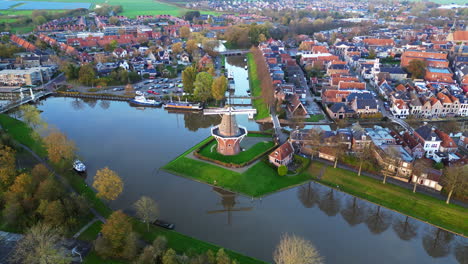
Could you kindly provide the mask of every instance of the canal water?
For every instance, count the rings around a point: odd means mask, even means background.
[[[107,166],[118,173],[125,182],[124,193],[110,206],[132,213],[132,204],[144,195],[151,197],[159,203],[161,219],[174,223],[177,231],[266,261],[272,262],[272,254],[282,234],[289,233],[301,236],[311,241],[325,258],[326,263],[462,263],[462,257],[466,261],[468,246],[467,239],[459,237],[399,214],[314,183],[310,183],[262,198],[253,200],[247,197],[230,195],[206,185],[164,172],[158,169],[209,135],[211,126],[218,124],[221,118],[214,116],[204,116],[200,113],[169,113],[163,109],[131,107],[127,102],[120,102],[51,97],[41,102],[38,107],[42,111],[42,116],[48,123],[64,132],[76,143],[80,156],[88,167],[87,181],[90,185],[97,170]],[[238,116],[238,122],[250,130],[262,129],[245,116]],[[245,83],[245,75],[233,73],[237,84]],[[234,70],[246,74],[243,66],[227,65]],[[246,89],[243,85],[235,90]]]

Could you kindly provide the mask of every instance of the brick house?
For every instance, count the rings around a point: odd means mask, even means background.
[[[434,132],[438,135],[441,140],[440,149],[441,152],[452,153],[454,153],[458,151],[458,147],[454,140],[446,133],[440,130],[436,129],[435,130]]]
[[[269,155],[269,159],[270,163],[271,163],[278,167],[282,165],[288,166],[292,161],[293,159],[294,149],[291,143],[292,142],[287,141],[271,153]]]
[[[433,82],[435,82],[454,83],[453,76],[453,74],[449,68],[441,68],[427,67],[426,72],[424,78],[426,81]]]
[[[429,67],[431,63],[436,63],[431,67],[437,67],[437,60],[438,60],[445,63],[447,60],[447,53],[433,51],[435,52],[422,51],[412,50],[408,50],[403,53],[403,54],[401,58],[401,66],[403,67],[407,67],[412,60],[422,60],[427,62]]]

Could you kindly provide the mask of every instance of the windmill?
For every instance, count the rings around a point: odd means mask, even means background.
[[[217,187],[213,187],[213,191],[218,194],[221,198],[221,205],[222,205],[224,209],[207,211],[207,214],[211,214],[222,213],[227,212],[228,222],[229,225],[231,225],[232,219],[232,212],[250,211],[254,208],[252,207],[247,207],[235,208],[236,202],[235,197],[236,199],[236,194],[222,189]]]
[[[247,134],[248,133],[246,128],[238,125],[235,116],[238,115],[246,114],[253,117],[254,114],[256,114],[256,109],[236,109],[228,104],[227,106],[223,108],[205,109],[203,113],[206,115],[222,115],[222,120],[220,125],[216,126],[211,129],[211,133],[214,138],[218,141],[217,148],[218,153],[228,156],[237,154],[241,151],[240,147],[240,143]],[[230,102],[230,96],[229,99]]]

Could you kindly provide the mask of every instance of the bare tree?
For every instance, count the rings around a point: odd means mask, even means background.
[[[453,166],[446,169],[443,176],[442,181],[443,186],[448,190],[448,194],[446,202],[448,204],[453,193],[459,193],[466,192],[468,185],[468,164],[463,166]]]
[[[274,253],[273,257],[276,264],[319,264],[323,263],[323,259],[317,250],[311,242],[300,237],[294,235],[284,234],[281,239],[281,240]]]
[[[362,151],[357,152],[357,156],[359,159],[359,165],[358,176],[362,176],[361,175],[363,164],[366,160],[367,161],[371,160],[373,157],[373,146],[371,145],[367,146],[365,146],[360,150]]]
[[[427,159],[422,158],[414,161],[413,168],[413,176],[415,176],[418,178],[414,180],[413,185],[413,193],[415,193],[417,188],[419,178],[424,174],[428,172],[428,170],[431,166],[431,161]]]
[[[323,130],[319,128],[311,128],[306,136],[307,144],[308,145],[311,147],[312,150],[311,157],[312,155],[311,159],[313,159],[313,155],[318,152],[319,149],[322,142]]]
[[[13,263],[43,264],[43,263],[66,264],[71,263],[71,258],[66,253],[65,249],[60,245],[63,240],[59,230],[52,228],[48,225],[40,223],[32,227],[31,227],[24,237],[17,245],[11,259]]]
[[[149,230],[149,226],[150,222],[155,221],[158,216],[159,212],[158,207],[155,201],[149,197],[145,196],[143,196],[134,204],[136,211],[137,217],[141,219],[142,221],[146,223],[147,227],[148,232]]]

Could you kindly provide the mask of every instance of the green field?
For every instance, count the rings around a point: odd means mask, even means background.
[[[339,190],[364,199],[418,219],[460,234],[468,235],[468,214],[466,209],[460,206],[451,204],[447,205],[444,201],[419,193],[414,193],[410,190],[406,189],[390,184],[384,184],[379,180],[363,176],[359,176],[355,173],[347,170],[330,167],[326,167],[322,177],[318,181],[324,184],[335,188],[339,185]],[[308,171],[313,175],[317,175],[325,164],[314,162]]]
[[[15,140],[27,146],[40,156],[45,158],[46,154],[46,150],[40,141],[38,141],[31,137],[32,129],[30,128],[24,123],[16,119],[10,117],[4,114],[0,114],[0,126],[4,128],[6,132],[12,136]]]
[[[249,80],[250,88],[253,97],[259,97],[256,99],[252,100],[252,105],[257,109],[257,113],[255,116],[255,120],[259,120],[264,118],[269,117],[270,113],[268,108],[266,104],[261,97],[261,84],[258,78],[257,73],[257,68],[252,54],[248,52],[247,57],[248,62]]]
[[[175,16],[180,16],[190,10],[174,5],[158,1],[148,0],[50,0],[47,2],[71,2],[92,3],[91,9],[97,5],[105,3],[112,5],[122,5],[123,9],[123,12],[119,14],[125,16],[133,18],[139,15],[156,15],[167,14]],[[200,13],[205,14],[218,14],[219,12],[204,11],[200,11]],[[30,1],[45,1],[43,0],[27,0]]]
[[[225,163],[242,164],[252,160],[262,154],[265,153],[275,145],[269,138],[267,141],[257,143],[253,146],[247,150],[243,151],[237,155],[227,156],[220,154],[216,151],[217,143],[215,139],[209,144],[205,146],[200,150],[199,154],[210,159],[217,160],[221,161]]]
[[[186,157],[186,155],[205,144],[212,139],[208,138],[190,149],[180,156],[163,167],[163,169],[171,173],[209,184],[214,185],[216,180],[216,185],[224,189],[239,193],[253,197],[260,197],[287,188],[303,183],[311,179],[311,176],[307,173],[303,173],[293,176],[279,176],[276,169],[269,165],[267,161],[261,160],[243,173],[239,173],[216,165]]]

